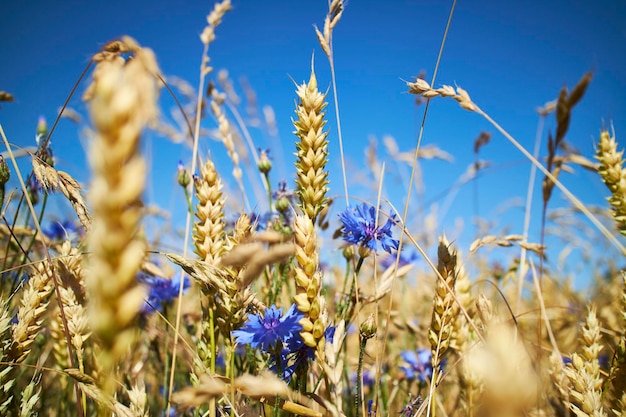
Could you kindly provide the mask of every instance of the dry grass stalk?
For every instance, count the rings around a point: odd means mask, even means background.
[[[457,277],[457,257],[456,250],[450,248],[450,245],[445,236],[440,238],[438,248],[438,262],[437,269],[441,277],[437,279],[433,307],[431,323],[428,333],[428,339],[431,345],[433,369],[437,369],[443,356],[450,344],[454,328],[453,321],[458,314],[458,306],[455,302],[453,293]]]
[[[601,343],[600,327],[594,308],[589,308],[585,324],[581,330],[580,340],[582,352],[571,354],[571,362],[565,368],[565,374],[570,382],[570,408],[578,417],[585,416],[601,417],[606,415],[603,408],[602,399],[602,380],[600,374],[600,367],[598,359],[602,347]]]
[[[622,235],[626,235],[626,170],[623,169],[624,160],[623,155],[623,151],[618,151],[615,137],[610,137],[609,132],[605,130],[601,132],[596,153],[596,157],[600,163],[598,171],[603,181],[612,193],[608,200],[613,209],[613,215],[619,230]]]
[[[296,93],[300,101],[296,109],[297,119],[293,123],[296,128],[295,134],[300,139],[296,142],[297,152],[297,159],[296,163],[297,175],[296,184],[302,210],[314,223],[318,214],[328,203],[326,196],[328,189],[328,172],[324,170],[327,162],[328,149],[327,132],[323,131],[326,122],[324,118],[325,114],[324,110],[326,106],[326,94],[321,93],[318,89],[315,73],[312,68],[310,79],[308,83],[303,83],[297,87]]]
[[[145,256],[145,242],[136,236],[142,213],[141,195],[144,188],[146,165],[140,154],[140,136],[144,126],[155,118],[157,113],[156,100],[157,91],[153,74],[158,73],[158,67],[152,50],[141,48],[132,38],[124,37],[120,42],[133,53],[134,58],[126,62],[120,61],[118,57],[100,62],[94,75],[91,115],[97,133],[90,151],[90,160],[94,175],[90,197],[94,220],[89,237],[89,246],[92,253],[88,278],[88,285],[92,296],[90,300],[91,325],[100,342],[101,352],[100,358],[105,374],[110,376],[110,371],[118,358],[126,352],[133,338],[132,324],[143,303],[144,291],[137,282],[135,276]],[[111,384],[106,390],[113,389]]]
[[[198,201],[195,214],[197,220],[194,224],[194,232],[193,236],[196,252],[201,260],[213,265],[217,265],[224,251],[224,239],[225,235],[224,230],[225,225],[224,218],[224,206],[225,200],[221,192],[222,186],[220,179],[211,160],[208,160],[200,169],[200,178],[196,177],[195,181],[196,197]]]
[[[218,128],[221,139],[234,166],[232,173],[240,188],[243,192],[242,171],[240,167],[240,160],[239,155],[236,149],[231,130],[231,126],[222,108],[225,98],[225,97],[217,92],[214,88],[212,94],[211,109],[218,122]]]
[[[323,34],[316,26],[315,29],[317,38],[324,52],[331,61],[332,59],[332,32],[335,26],[339,21],[343,12],[344,8],[343,0],[333,0],[329,5],[329,11],[325,18],[323,30]]]
[[[302,326],[301,337],[307,346],[317,349],[318,354],[323,356],[325,340],[324,335],[327,317],[324,300],[321,294],[322,275],[319,269],[319,251],[317,247],[317,237],[312,220],[306,215],[297,215],[294,222],[294,240],[296,248],[294,268],[296,287],[296,293],[294,300],[299,311],[304,312],[304,318],[299,322]]]
[[[223,17],[226,13],[231,10],[232,6],[230,0],[226,0],[215,4],[214,8],[211,13],[207,17],[207,25],[200,36],[201,42],[207,47],[215,38],[215,28],[220,24]],[[205,69],[206,73],[205,74],[211,71],[211,68],[206,66],[209,61],[208,56],[206,56],[206,60],[203,65]]]
[[[564,138],[569,128],[571,112],[573,108],[580,100],[584,94],[592,77],[592,73],[590,72],[584,76],[569,94],[566,86],[562,88],[556,101],[556,118],[557,124],[556,135],[553,137],[551,133],[548,137],[548,151],[546,169],[557,179],[562,169],[563,160],[557,157],[557,151],[565,145]],[[543,181],[543,192],[544,206],[548,202],[555,184],[552,179],[546,176]]]
[[[467,91],[457,86],[456,90],[452,87],[448,85],[444,85],[438,89],[434,89],[423,79],[418,78],[413,82],[407,82],[409,89],[409,93],[421,96],[430,99],[438,96],[443,97],[451,97],[458,102],[461,107],[469,111],[476,111],[477,107],[472,101]]]

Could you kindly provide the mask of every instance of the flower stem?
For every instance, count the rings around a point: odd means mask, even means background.
[[[270,181],[269,176],[269,172],[265,173],[263,173],[264,180],[265,180],[268,197],[268,211],[271,212],[272,210],[273,201],[272,196],[272,190]]]
[[[367,340],[368,339],[364,337],[360,337],[361,341],[360,342],[359,356],[357,372],[356,389],[355,400],[356,412],[358,416],[358,414],[362,407],[362,379],[363,361]]]

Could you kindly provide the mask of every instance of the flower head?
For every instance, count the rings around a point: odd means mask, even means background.
[[[349,207],[338,215],[343,225],[341,230],[344,240],[350,243],[360,245],[376,252],[379,242],[384,250],[389,253],[398,248],[399,241],[392,238],[391,229],[395,220],[395,215],[391,216],[382,227],[377,226],[376,208],[363,203],[355,208]]]
[[[279,342],[285,347],[294,343],[294,339],[303,328],[298,322],[303,318],[303,314],[297,310],[294,303],[289,310],[283,316],[283,308],[277,308],[273,305],[266,310],[263,318],[260,314],[254,315],[252,314],[248,316],[248,320],[241,329],[234,331],[233,334],[238,344],[248,344],[253,348],[260,347],[263,351],[268,353],[272,352],[276,349]]]
[[[49,239],[57,241],[63,239],[69,238],[82,232],[82,228],[73,222],[69,220],[64,220],[63,222],[57,221],[52,222],[47,229],[43,229],[43,232]]]
[[[146,300],[142,308],[142,313],[145,314],[150,313],[156,310],[160,310],[165,305],[171,303],[174,299],[178,297],[182,273],[175,274],[171,279],[168,278],[149,276],[143,273],[139,273],[137,277],[138,281],[148,285],[149,291]],[[189,278],[185,275],[185,280],[183,284],[183,291],[185,292],[189,288],[190,284]]]
[[[191,177],[189,173],[182,162],[183,161],[179,161],[177,167],[177,180],[178,184],[185,188],[188,186],[191,181]]]
[[[417,379],[422,382],[426,382],[432,375],[431,354],[431,349],[418,349],[417,352],[413,351],[409,351],[401,352],[401,356],[408,366],[400,366],[400,368],[405,374],[407,379],[412,380]]]
[[[414,248],[410,249],[403,249],[400,255],[398,267],[402,267],[407,265],[412,264],[418,260],[419,254]],[[394,265],[396,261],[397,254],[393,254],[383,258],[380,262],[382,268],[386,269]]]

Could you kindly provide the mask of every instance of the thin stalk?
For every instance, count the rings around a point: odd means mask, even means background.
[[[206,74],[205,67],[205,58],[208,52],[209,44],[204,42],[199,81],[195,119],[195,127],[193,139],[192,161],[191,172],[194,173],[196,169],[198,154],[198,141],[200,129],[200,121],[202,102],[202,98]],[[181,300],[183,295],[184,279],[184,271],[182,273],[177,302],[177,306],[175,322],[174,337],[172,352],[173,352],[170,373],[167,399],[167,416],[171,411],[171,396],[173,389],[177,355],[176,354],[179,336],[179,332],[182,313],[182,304]],[[191,226],[192,214],[191,210],[186,216],[185,236],[183,250],[183,257],[187,256]],[[187,187],[191,188],[191,184]]]
[[[416,174],[419,152],[425,127],[425,123],[430,103],[430,98],[426,102],[414,154],[409,185],[402,218],[402,226],[406,225],[406,221],[408,217],[409,205],[411,193]],[[456,0],[453,1],[437,58],[435,67],[431,81],[431,85],[434,85],[437,75],[447,37],[456,5]],[[387,311],[392,312],[393,295],[396,281],[397,280],[393,279],[391,286],[389,301]],[[385,357],[386,341],[388,337],[389,326],[386,326],[383,338],[381,357]],[[401,252],[403,244],[403,239],[399,240],[398,254],[394,266],[394,271],[397,271],[399,264],[399,255]],[[378,385],[376,383],[376,389],[375,398],[377,397]],[[437,268],[429,262],[435,272]],[[419,245],[415,244],[419,251]],[[376,374],[380,374],[379,369]],[[441,277],[436,278],[441,280]],[[457,302],[456,297],[454,302]]]
[[[362,378],[363,362],[366,345],[368,339],[364,337],[360,337],[361,341],[360,340],[359,357],[358,362],[357,373],[355,401],[356,410],[357,414],[362,407]],[[362,414],[365,413],[361,410]]]

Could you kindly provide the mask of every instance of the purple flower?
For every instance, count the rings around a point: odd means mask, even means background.
[[[164,305],[171,303],[174,299],[178,297],[182,273],[175,274],[171,279],[159,277],[149,276],[143,273],[139,273],[137,277],[138,281],[147,285],[149,289],[149,292],[142,308],[142,313],[147,314],[157,310],[161,310]],[[183,284],[183,292],[186,292],[190,285],[189,277],[185,276],[185,280]]]
[[[401,253],[398,266],[399,268],[413,263],[417,261],[419,257],[419,253],[413,248],[409,249],[403,249]],[[391,254],[391,255],[384,257],[380,262],[382,268],[386,269],[395,264],[397,254]]]
[[[405,374],[407,379],[412,380],[417,379],[422,382],[426,382],[432,375],[431,354],[431,349],[418,349],[417,352],[413,351],[409,351],[401,352],[401,356],[408,366],[400,366],[400,368]]]
[[[81,228],[79,227],[73,222],[69,220],[65,220],[62,222],[58,221],[54,221],[50,224],[48,228],[43,229],[43,233],[51,240],[59,240],[72,237],[72,236],[81,232]]]
[[[355,208],[349,207],[338,215],[343,225],[341,230],[344,240],[350,243],[361,245],[368,248],[376,252],[379,241],[384,251],[390,253],[398,248],[399,241],[392,238],[391,229],[395,222],[395,215],[391,216],[382,227],[377,226],[376,208],[363,203]]]
[[[43,187],[34,174],[31,175],[26,186],[28,192],[28,196],[30,199],[33,205],[38,204],[39,200],[39,192]]]
[[[281,348],[293,344],[296,337],[303,328],[298,322],[305,316],[293,304],[289,310],[283,316],[283,308],[277,308],[273,305],[265,311],[264,316],[250,314],[247,321],[242,328],[233,332],[236,342],[240,344],[248,344],[253,348],[258,348],[267,353],[274,353],[280,341]]]

